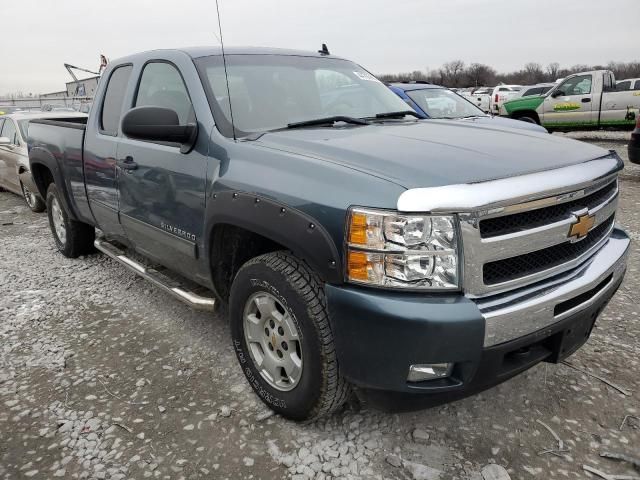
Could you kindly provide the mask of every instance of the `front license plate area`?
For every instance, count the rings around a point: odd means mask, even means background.
[[[578,317],[563,330],[554,336],[552,349],[553,353],[547,360],[548,362],[557,363],[561,362],[571,355],[583,345],[588,340],[598,315],[598,311],[586,312]]]

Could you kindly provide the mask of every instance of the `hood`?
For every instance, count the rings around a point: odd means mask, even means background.
[[[496,116],[478,116],[460,120],[462,121],[477,124],[497,127],[519,129],[538,132],[547,133],[547,130],[543,127],[537,124],[524,121],[507,118],[504,118]]]
[[[504,103],[503,107],[509,115],[517,111],[522,110],[535,110],[544,102],[545,96],[528,96],[510,100]]]
[[[531,173],[576,164],[607,155],[607,150],[581,142],[523,129],[503,128],[457,121],[427,120],[413,122],[381,123],[364,126],[324,127],[286,130],[268,133],[253,141],[254,145],[310,157],[350,168],[388,180],[407,188],[439,186],[462,183],[470,183]]]

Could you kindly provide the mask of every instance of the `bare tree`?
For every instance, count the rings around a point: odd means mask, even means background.
[[[465,70],[465,74],[466,84],[472,86],[486,86],[495,84],[496,72],[492,67],[478,63],[473,63]]]
[[[558,73],[560,68],[560,64],[557,62],[553,62],[548,64],[546,68],[547,76],[547,80],[551,82],[553,82],[558,79]]]
[[[464,70],[465,65],[462,60],[453,60],[455,61],[448,62],[444,64],[441,70],[441,75],[446,85],[451,87],[455,87],[459,85],[462,79],[462,74]]]
[[[526,83],[533,84],[540,82],[544,79],[544,75],[542,67],[539,63],[531,62],[524,65],[525,81]]]

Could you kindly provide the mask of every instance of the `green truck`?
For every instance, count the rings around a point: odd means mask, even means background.
[[[577,73],[565,78],[544,95],[525,97],[505,102],[500,110],[499,115],[539,124],[549,129],[598,128],[605,127],[633,127],[640,111],[640,90],[617,90],[613,72],[606,70],[597,70]]]

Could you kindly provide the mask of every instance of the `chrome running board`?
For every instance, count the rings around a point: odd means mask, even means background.
[[[184,286],[155,269],[146,266],[128,257],[125,252],[102,237],[94,241],[95,248],[161,289],[167,292],[188,305],[195,309],[209,311],[214,311],[215,307],[215,298],[202,296],[187,290]]]

